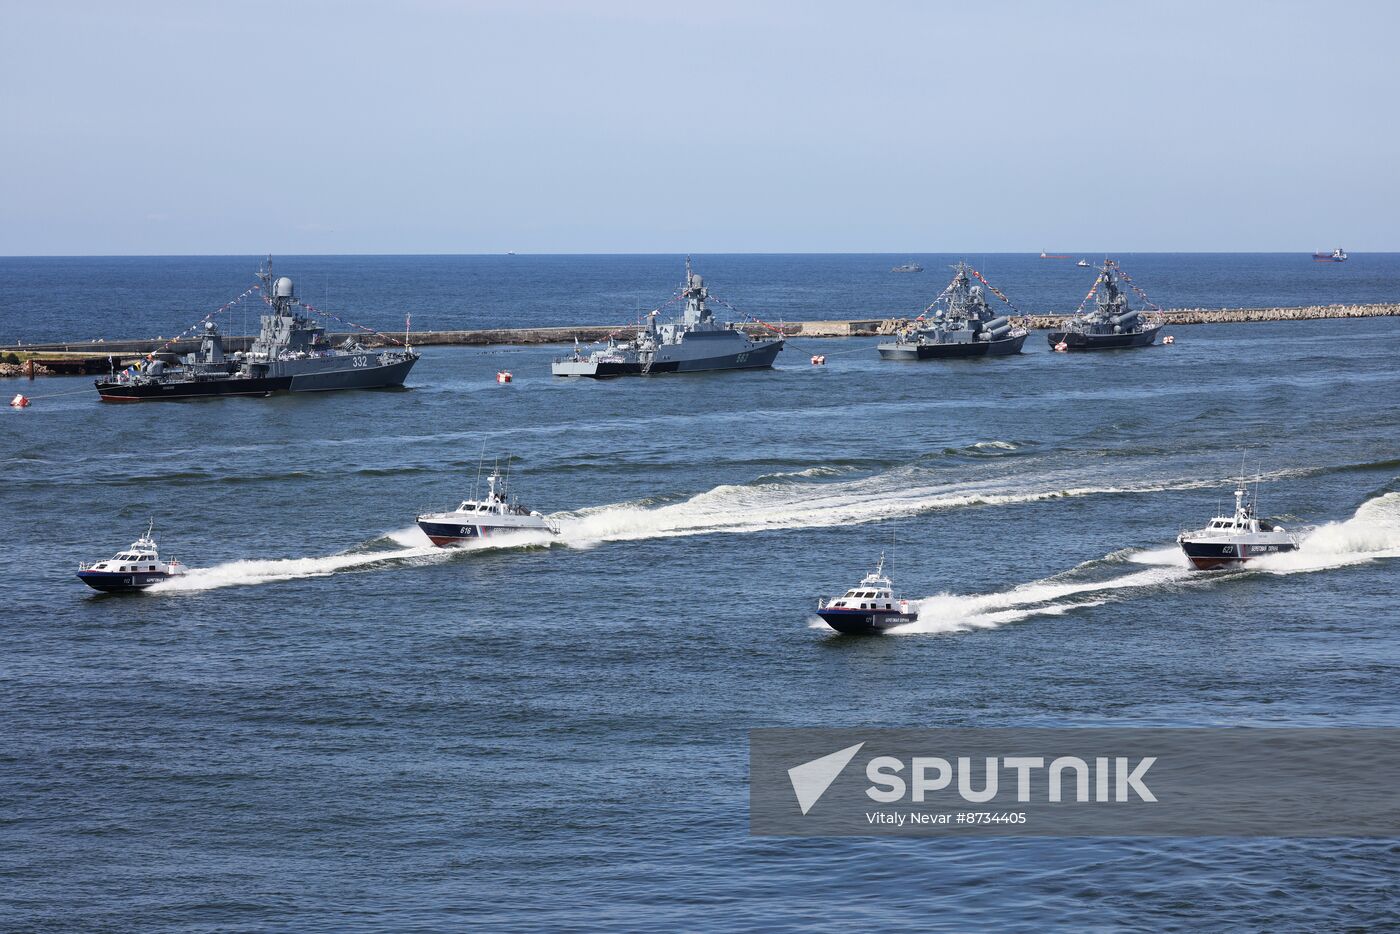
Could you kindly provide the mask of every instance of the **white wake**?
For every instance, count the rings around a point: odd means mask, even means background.
[[[1259,559],[1245,568],[1208,572],[1194,572],[1176,546],[1109,555],[1105,559],[1119,558],[1143,568],[1098,580],[1072,580],[1078,569],[990,594],[959,595],[945,592],[917,600],[919,616],[915,622],[890,630],[890,634],[935,634],[994,628],[1036,616],[1059,616],[1076,609],[1099,606],[1114,600],[1130,599],[1135,592],[1150,593],[1164,587],[1188,582],[1208,586],[1255,574],[1281,575],[1314,572],[1400,557],[1400,492],[1390,492],[1363,503],[1350,519],[1321,525],[1304,536],[1297,551]],[[828,628],[819,620],[811,621],[812,628]]]

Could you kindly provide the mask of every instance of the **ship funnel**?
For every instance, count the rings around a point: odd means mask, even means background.
[[[277,279],[274,285],[274,298],[294,298],[294,288],[293,281],[288,277],[283,276]]]

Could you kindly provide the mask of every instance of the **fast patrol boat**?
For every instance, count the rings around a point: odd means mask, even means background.
[[[132,592],[139,591],[166,580],[186,574],[188,569],[175,558],[165,561],[160,558],[154,536],[152,520],[147,532],[123,551],[106,560],[93,563],[80,563],[77,577],[93,589],[105,592]]]
[[[417,524],[435,545],[441,547],[456,545],[476,539],[482,539],[508,532],[540,531],[558,535],[558,528],[542,513],[528,510],[509,495],[507,478],[496,465],[487,479],[487,494],[483,499],[471,498],[463,500],[456,509],[444,512],[422,514],[417,517]]]
[[[1252,560],[1270,555],[1294,551],[1300,546],[1297,537],[1282,527],[1257,517],[1255,510],[1257,496],[1250,498],[1243,475],[1235,488],[1235,506],[1233,515],[1214,517],[1208,525],[1195,531],[1183,532],[1178,536],[1178,544],[1195,569],[1206,570],[1245,565]]]
[[[833,629],[841,633],[857,635],[879,633],[894,627],[915,621],[918,617],[917,606],[895,595],[891,581],[883,572],[885,557],[882,553],[875,571],[865,576],[858,585],[839,597],[819,600],[818,615]]]

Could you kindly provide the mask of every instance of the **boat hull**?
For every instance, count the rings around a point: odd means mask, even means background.
[[[285,392],[310,392],[401,387],[418,358],[415,356],[383,365],[327,369],[308,373],[272,376],[236,376],[188,380],[148,380],[137,382],[98,380],[95,384],[102,401],[121,402],[140,402],[228,396],[249,396],[262,397]]]
[[[553,530],[543,523],[514,525],[468,524],[432,520],[420,518],[417,522],[419,527],[436,547],[449,547],[511,533],[528,532],[543,532],[553,534]]]
[[[1001,356],[1019,354],[1028,335],[1023,334],[999,340],[938,343],[894,343],[877,345],[882,359],[905,361],[936,359],[955,359],[990,356]]]
[[[1069,351],[1088,351],[1122,349],[1148,346],[1154,343],[1162,325],[1158,325],[1141,331],[1121,334],[1087,334],[1075,331],[1052,331],[1046,339],[1052,348],[1063,342]]]
[[[913,622],[917,619],[917,613],[904,613],[897,611],[846,609],[845,608],[824,608],[817,613],[831,628],[841,633],[851,635],[869,635],[878,634],[898,626]]]
[[[657,360],[648,365],[639,360],[604,361],[582,360],[562,360],[554,362],[552,370],[554,376],[602,378],[680,373],[688,373],[771,368],[783,346],[784,341],[774,341],[756,346],[738,353],[729,352],[721,355],[703,356],[689,359]]]
[[[79,571],[76,576],[91,588],[105,593],[123,593],[138,592],[179,575],[174,575],[161,572],[119,572],[97,571]]]
[[[1197,570],[1212,570],[1243,566],[1254,560],[1268,556],[1296,551],[1297,543],[1238,543],[1181,541],[1180,545],[1189,562]]]

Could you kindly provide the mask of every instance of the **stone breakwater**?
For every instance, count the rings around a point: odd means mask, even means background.
[[[57,373],[105,373],[113,366],[120,368],[159,348],[167,359],[196,350],[199,342],[192,339],[169,344],[156,338],[0,346],[0,354],[16,356],[5,361],[14,366],[32,360],[36,366]],[[625,337],[636,330],[636,325],[523,328],[415,332],[410,339],[414,346],[520,345],[590,343],[605,340],[610,334]],[[1400,316],[1400,303],[1265,308],[1169,309],[1162,313],[1168,325],[1259,322],[1388,316]],[[822,338],[890,335],[911,323],[908,317],[870,317],[861,319],[789,322],[777,326],[787,337]],[[1013,321],[1032,330],[1046,330],[1064,327],[1071,314],[1013,316]],[[391,336],[332,334],[328,336],[335,345],[353,337],[372,347],[397,343]],[[246,336],[225,336],[225,348],[231,352],[245,350],[252,340]],[[745,329],[756,335],[772,333],[769,329],[752,324]],[[7,368],[0,370],[0,376],[12,375]]]
[[[1185,309],[1165,309],[1161,314],[1168,325],[1187,325],[1221,323],[1245,323],[1319,319],[1400,316],[1400,304],[1379,304],[1327,305],[1316,306],[1269,308]],[[1071,319],[1071,315],[1029,315],[1018,319],[1023,325],[1033,329],[1058,329]]]

